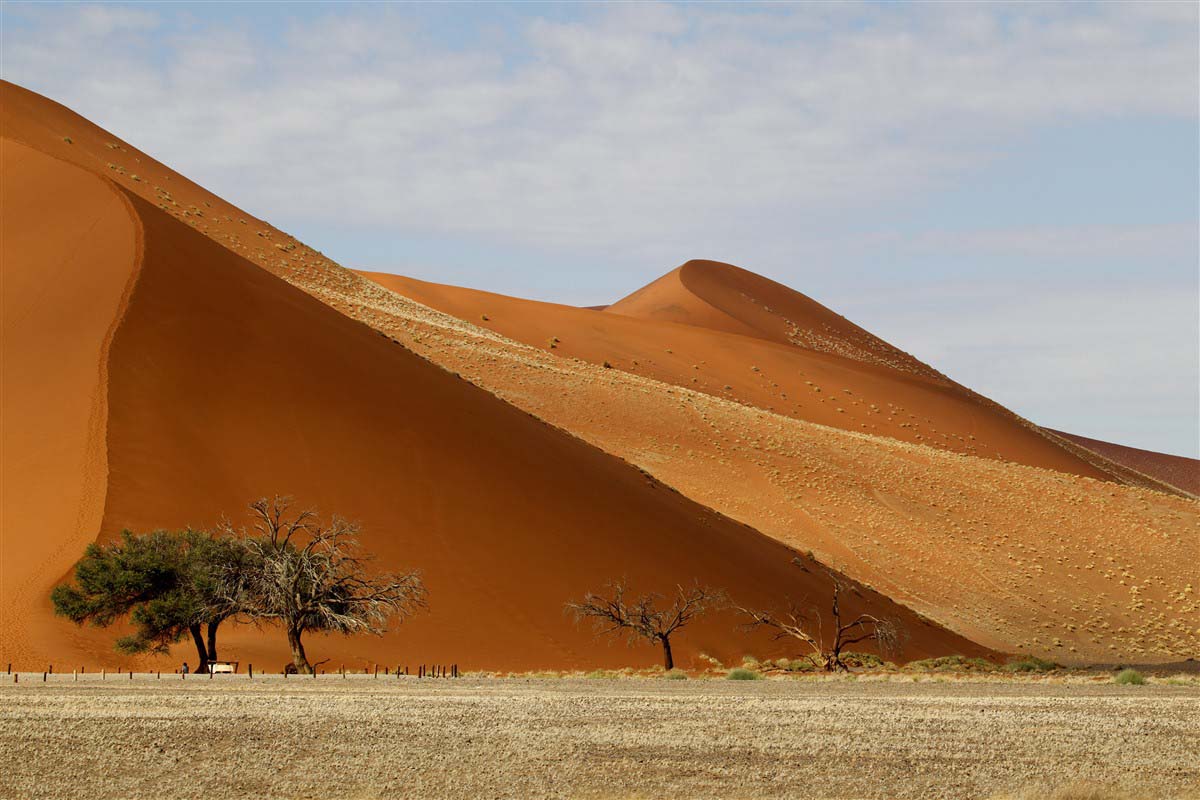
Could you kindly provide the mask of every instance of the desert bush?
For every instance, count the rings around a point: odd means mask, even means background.
[[[664,677],[669,680],[687,680],[688,676],[686,672],[678,669],[673,669],[664,673]]]
[[[880,668],[884,667],[886,662],[875,654],[851,651],[843,654],[843,660],[846,665],[851,668],[872,669]]]
[[[1143,675],[1136,670],[1127,668],[1118,673],[1114,678],[1115,682],[1120,685],[1144,685],[1146,681]]]
[[[760,673],[752,669],[740,667],[729,671],[726,677],[728,680],[747,681],[759,680],[763,677]]]
[[[959,655],[953,655],[915,661],[911,662],[905,666],[905,670],[923,672],[956,672],[960,671],[983,672],[996,671],[996,665],[982,658],[969,658]]]
[[[1181,674],[1170,677],[1163,681],[1166,685],[1183,686],[1194,685],[1200,682],[1200,677],[1187,675],[1181,673]]]
[[[1061,668],[1060,664],[1033,656],[1028,656],[1018,660],[1010,662],[1005,666],[1007,670],[1013,672],[1049,672]]]

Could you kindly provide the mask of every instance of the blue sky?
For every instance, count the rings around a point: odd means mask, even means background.
[[[691,257],[728,260],[791,285],[1036,422],[1095,437],[1185,455],[1200,456],[1200,242],[1200,91],[1196,3],[946,4],[405,4],[251,3],[29,4],[3,3],[3,76],[58,100],[345,264],[560,302],[596,305],[620,297]]]

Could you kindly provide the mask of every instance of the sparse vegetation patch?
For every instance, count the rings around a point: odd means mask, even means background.
[[[727,680],[740,681],[752,681],[762,679],[762,674],[753,669],[742,667],[738,667],[729,671],[726,676]]]
[[[1137,670],[1128,668],[1119,672],[1114,678],[1115,683],[1122,685],[1145,685],[1146,681],[1143,675]]]

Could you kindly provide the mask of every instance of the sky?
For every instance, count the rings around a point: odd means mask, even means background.
[[[612,302],[692,257],[724,260],[786,283],[1038,424],[1147,449],[1200,457],[1200,5],[1193,3],[363,3],[4,3],[0,7],[0,75],[67,105],[224,197],[347,265],[579,306]]]

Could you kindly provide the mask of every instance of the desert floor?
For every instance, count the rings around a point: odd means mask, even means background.
[[[80,679],[26,674],[18,685],[0,680],[0,796],[8,798],[330,797],[726,797],[887,798],[1046,797],[1030,788],[1091,782],[1154,798],[1200,796],[1200,686],[1157,683],[1139,687],[1096,683],[783,679],[762,681],[550,678],[373,679],[369,676],[304,678],[137,676]]]

